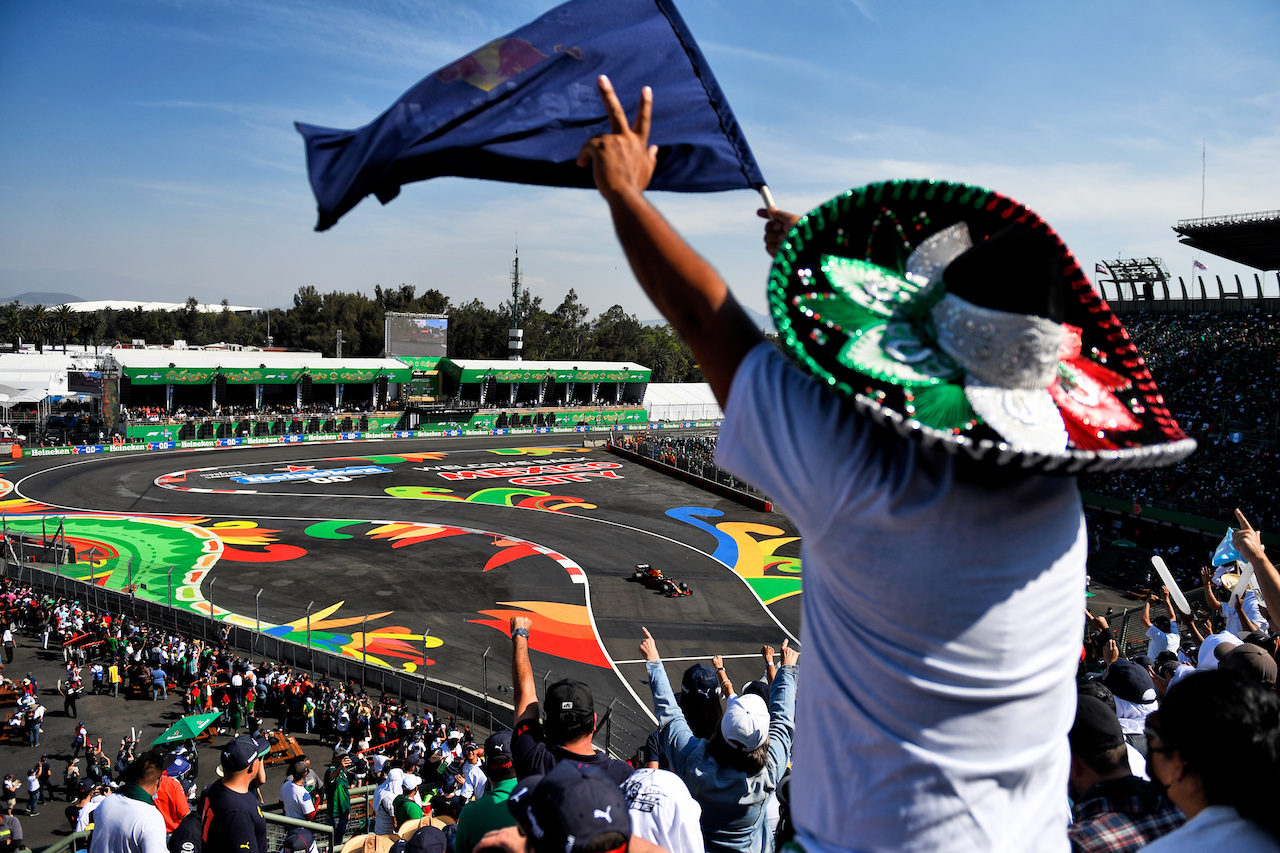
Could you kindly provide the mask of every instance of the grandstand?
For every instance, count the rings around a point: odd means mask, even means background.
[[[1255,524],[1275,524],[1280,493],[1280,392],[1273,381],[1280,358],[1280,317],[1263,302],[1245,300],[1254,310],[1196,314],[1132,313],[1125,317],[1126,327],[1162,387],[1166,400],[1179,423],[1200,444],[1196,453],[1184,463],[1167,469],[1081,477],[1081,490],[1119,499],[1139,507],[1159,507],[1196,515],[1223,516],[1238,505]]]

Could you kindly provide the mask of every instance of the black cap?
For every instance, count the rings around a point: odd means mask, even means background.
[[[493,766],[501,766],[510,765],[513,761],[511,746],[512,735],[511,731],[500,731],[492,734],[485,740],[485,756],[486,764]]]
[[[1134,704],[1150,704],[1157,699],[1152,678],[1145,668],[1124,658],[1120,658],[1109,667],[1102,681],[1116,697]]]
[[[285,839],[281,848],[282,853],[308,853],[314,843],[314,837],[310,831],[304,828],[296,827],[291,830]]]
[[[404,853],[445,853],[447,845],[447,839],[442,830],[434,826],[427,825],[417,828],[405,843]]]
[[[270,751],[270,745],[264,741],[256,739],[248,735],[241,735],[234,739],[221,752],[221,766],[225,771],[236,772],[248,768],[256,759],[266,756]]]
[[[719,697],[721,692],[720,684],[713,668],[704,663],[697,663],[687,669],[684,674],[681,689],[683,694],[695,694],[707,699]]]
[[[618,785],[601,771],[564,761],[547,774],[528,796],[528,833],[533,842],[536,853],[582,853],[599,837],[607,833],[619,833],[624,839],[623,848],[631,833],[631,822],[627,802]]]
[[[532,792],[544,778],[542,774],[534,774],[519,780],[507,799],[508,811],[527,837],[533,837],[529,810],[532,798]]]
[[[563,728],[588,722],[594,717],[594,707],[592,693],[587,685],[571,679],[565,679],[551,685],[546,692],[546,720],[549,725]]]
[[[1121,745],[1125,742],[1120,723],[1116,713],[1101,700],[1091,695],[1079,694],[1076,716],[1069,734],[1070,747],[1073,753],[1082,756],[1090,756]]]

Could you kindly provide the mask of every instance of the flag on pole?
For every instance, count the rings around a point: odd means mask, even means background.
[[[294,123],[305,140],[308,174],[320,210],[316,230],[326,230],[370,193],[387,204],[406,183],[447,175],[556,186],[593,187],[592,170],[574,164],[587,139],[609,131],[608,118],[596,88],[596,76],[607,73],[629,115],[634,117],[643,85],[655,90],[651,143],[659,146],[657,169],[650,184],[651,189],[694,192],[760,188],[765,182],[741,130],[707,62],[671,0],[570,0],[537,20],[426,76],[372,123],[352,131]]]
[[[1198,260],[1193,260],[1193,267],[1200,270],[1207,270],[1206,266]]]
[[[1095,264],[1095,273],[1105,275],[1109,275],[1109,270],[1100,262]]]

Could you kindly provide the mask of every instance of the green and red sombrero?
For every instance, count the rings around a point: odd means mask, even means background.
[[[938,181],[909,180],[872,184],[840,195],[801,218],[776,255],[768,286],[770,306],[784,349],[803,367],[874,419],[905,435],[999,466],[1066,474],[1157,467],[1175,463],[1193,452],[1196,444],[1177,426],[1145,364],[1112,310],[1099,296],[1062,240],[1038,215],[1012,199],[978,187]]]

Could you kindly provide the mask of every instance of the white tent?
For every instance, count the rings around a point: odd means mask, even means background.
[[[649,421],[721,420],[724,415],[708,383],[654,383],[650,382],[647,387],[643,402]]]
[[[50,397],[63,397],[69,395],[67,374],[69,369],[76,369],[74,359],[62,353],[47,352],[42,354],[32,353],[0,354],[0,395],[7,397],[6,406],[22,402],[38,402]]]

